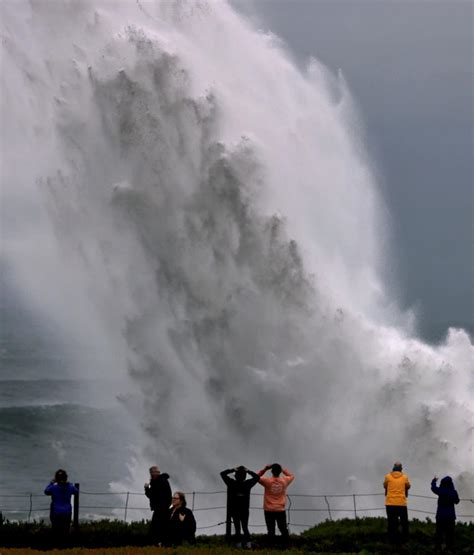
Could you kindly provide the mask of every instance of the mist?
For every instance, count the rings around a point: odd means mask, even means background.
[[[340,492],[349,479],[358,492],[377,484],[394,459],[402,459],[415,485],[447,468],[467,491],[472,452],[472,343],[463,329],[450,329],[439,346],[429,346],[414,335],[415,315],[399,308],[386,276],[392,257],[389,217],[375,180],[356,112],[344,80],[313,59],[304,70],[297,68],[276,38],[260,33],[224,2],[123,2],[115,4],[95,2],[33,3],[2,2],[2,172],[3,256],[20,298],[53,326],[73,361],[73,374],[128,379],[129,391],[119,399],[141,431],[133,464],[144,467],[153,461],[174,472],[181,487],[205,488],[215,484],[218,471],[236,463],[255,468],[277,459],[294,471],[301,483]],[[142,482],[132,475],[124,480],[129,487]],[[91,368],[90,353],[98,354]]]

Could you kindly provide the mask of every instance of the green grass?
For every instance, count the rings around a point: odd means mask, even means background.
[[[410,520],[410,537],[406,545],[401,549],[387,543],[386,522],[385,518],[363,518],[325,521],[298,535],[292,536],[286,553],[381,553],[434,554],[434,523],[430,521]],[[156,548],[149,547],[149,524],[145,521],[126,523],[116,520],[103,520],[99,521],[82,523],[78,532],[71,534],[68,545],[71,549],[65,553],[72,555],[84,553],[80,548],[89,548],[91,555],[106,554],[110,555],[149,554],[157,552]],[[0,529],[0,555],[25,553],[25,555],[35,553],[25,548],[38,549],[51,549],[54,545],[49,526],[42,522],[23,523],[4,522]],[[187,547],[163,549],[158,552],[165,554],[228,554],[240,552],[226,544],[223,536],[199,536],[195,545]],[[457,523],[456,528],[456,553],[472,554],[474,547],[474,524]],[[269,554],[279,552],[269,548],[264,535],[253,535],[254,552]],[[5,548],[20,548],[19,552]]]
[[[158,553],[161,555],[216,555],[221,554],[225,555],[242,555],[242,550],[226,547],[225,546],[212,548],[198,547],[159,548],[153,547],[129,547],[99,548],[90,548],[92,549],[77,548],[47,551],[49,554],[54,555],[60,554],[67,555],[153,555]],[[27,548],[1,548],[0,555],[44,555],[44,551],[35,550]],[[282,551],[272,550],[252,550],[252,553],[258,553],[266,555],[280,555]],[[304,555],[309,553],[307,551],[295,550],[285,552]]]

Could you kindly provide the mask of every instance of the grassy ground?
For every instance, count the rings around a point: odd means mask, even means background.
[[[69,549],[56,549],[47,552],[52,554],[73,555],[154,555],[158,554],[167,555],[186,555],[190,553],[194,555],[216,555],[220,553],[227,555],[237,554],[242,555],[242,550],[222,547],[214,548],[189,548],[185,547],[173,548],[141,547],[106,547],[108,548],[92,549],[75,548]],[[22,547],[18,549],[4,549],[0,548],[0,555],[42,555],[46,552]],[[281,551],[253,549],[252,553],[264,555],[281,555]],[[291,553],[309,553],[298,550],[291,550]]]
[[[64,553],[68,555],[122,555],[162,553],[164,555],[206,555],[229,555],[243,552],[227,545],[223,536],[199,536],[194,546],[175,548],[158,548],[150,546],[149,525],[144,521],[129,524],[119,521],[104,520],[96,522],[82,523],[78,532],[71,535],[68,541],[69,550],[52,550],[55,546],[49,526],[44,523],[12,523],[4,522],[0,529],[0,555],[31,555],[50,550],[49,553]],[[302,533],[291,537],[286,553],[302,554],[306,553],[386,553],[431,555],[440,553],[434,547],[434,522],[410,520],[410,537],[406,545],[402,548],[387,543],[386,518],[364,518],[325,521]],[[472,555],[474,551],[474,524],[457,523],[456,528],[456,546],[455,553]],[[267,555],[281,553],[281,549],[269,549],[266,536],[254,535],[252,552]]]
[[[220,547],[210,548],[189,547],[169,548],[144,547],[98,548],[89,549],[85,548],[73,548],[61,550],[49,550],[47,554],[58,555],[159,555],[215,555],[219,554],[226,555],[242,555],[242,549],[227,548],[220,545]],[[45,552],[28,548],[0,548],[0,555],[44,555]],[[252,550],[252,553],[264,555],[281,555],[282,550],[268,550]],[[314,552],[290,548],[282,553],[307,555]]]
[[[216,555],[220,554],[225,555],[242,555],[243,550],[234,548],[221,546],[217,547],[180,547],[172,548],[142,547],[131,547],[95,548],[80,548],[58,549],[48,550],[47,554],[56,555],[158,555]],[[0,548],[0,555],[44,555],[46,551],[42,551],[28,548]],[[281,555],[282,550],[261,549],[252,549],[251,552],[255,554],[268,555]],[[312,553],[311,551],[289,548],[283,552],[288,554],[305,555]]]

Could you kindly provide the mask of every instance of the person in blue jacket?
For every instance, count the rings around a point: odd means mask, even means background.
[[[78,495],[78,490],[74,485],[68,482],[68,475],[64,469],[57,470],[53,479],[44,491],[45,495],[51,496],[50,516],[53,532],[59,538],[63,538],[67,536],[70,527],[72,511],[71,500],[72,495]]]
[[[445,538],[447,549],[451,549],[454,544],[455,523],[456,517],[454,505],[459,503],[459,497],[452,480],[451,476],[445,476],[441,481],[439,487],[437,485],[437,477],[434,477],[431,483],[431,488],[432,492],[438,495],[438,503],[436,515],[436,530],[435,541],[438,548],[440,549],[444,538]]]

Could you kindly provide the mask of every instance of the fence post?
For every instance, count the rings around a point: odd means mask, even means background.
[[[356,496],[357,495],[353,494],[353,499],[354,511],[354,515],[357,520],[357,516],[356,501]]]
[[[230,500],[229,489],[227,490],[226,507],[226,527],[225,538],[227,542],[230,542],[231,538],[232,526],[231,518],[230,505]]]
[[[194,511],[195,507],[195,493],[193,490],[192,495],[192,511]]]
[[[127,519],[127,515],[129,499],[129,492],[127,492],[126,499],[124,515],[124,520],[126,523]]]
[[[324,495],[324,498],[328,508],[329,518],[332,522],[332,517],[331,510],[329,502],[326,495],[325,497]]]
[[[73,504],[73,527],[75,531],[77,531],[79,527],[79,497],[80,485],[79,483],[75,483],[74,485],[77,490],[77,494],[74,495]]]
[[[31,517],[32,509],[32,495],[30,492],[29,497],[29,505],[28,522],[29,522]]]

